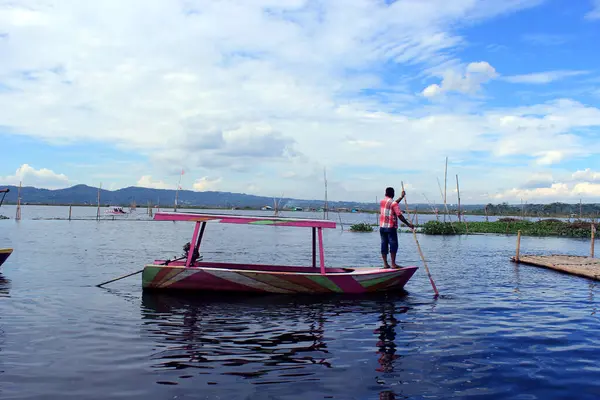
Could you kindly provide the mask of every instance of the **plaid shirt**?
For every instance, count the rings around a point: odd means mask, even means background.
[[[396,202],[391,198],[386,196],[383,200],[380,201],[380,227],[385,228],[397,228],[398,224],[397,219],[402,213],[397,202]]]

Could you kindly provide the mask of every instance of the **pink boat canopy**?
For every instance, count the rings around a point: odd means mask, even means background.
[[[223,215],[203,213],[170,213],[160,212],[155,214],[154,220],[163,221],[181,221],[200,222],[217,221],[221,223],[280,226],[301,227],[324,228],[335,228],[337,223],[327,220],[320,220],[293,218],[275,217],[246,216],[240,215]]]

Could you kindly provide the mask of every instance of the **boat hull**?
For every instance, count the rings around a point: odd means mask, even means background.
[[[3,248],[5,249],[0,249],[0,266],[5,262],[12,253],[13,251],[13,249],[7,248]]]
[[[401,290],[418,268],[413,266],[397,269],[363,268],[344,269],[336,268],[333,273],[321,274],[319,270],[305,267],[288,267],[288,270],[277,270],[277,267],[267,266],[247,266],[243,265],[235,266],[228,264],[224,267],[217,264],[207,265],[187,268],[182,265],[146,265],[142,274],[142,285],[144,290],[183,290],[188,291],[276,293],[282,294],[347,293],[361,293],[395,291]],[[299,272],[298,270],[308,270],[310,272]]]

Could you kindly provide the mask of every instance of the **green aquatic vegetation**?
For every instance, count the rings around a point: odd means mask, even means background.
[[[373,230],[373,226],[367,223],[358,223],[356,224],[351,225],[350,230],[350,231],[357,232],[372,232]]]
[[[472,222],[468,223],[460,222],[448,222],[430,221],[424,224],[422,230],[423,234],[436,235],[475,234],[516,234],[520,230],[522,235],[533,236],[556,236],[586,238],[590,237],[591,231],[591,223],[582,221],[566,222],[554,219],[536,221],[532,221],[509,219],[504,219],[499,221],[489,222]]]

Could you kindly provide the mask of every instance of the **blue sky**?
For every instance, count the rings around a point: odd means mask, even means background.
[[[414,202],[440,200],[437,179],[443,183],[444,159],[448,157],[451,194],[457,173],[461,180],[461,199],[466,203],[501,202],[600,201],[600,80],[598,42],[600,35],[600,0],[569,2],[562,0],[400,0],[393,2],[369,0],[319,1],[289,0],[229,1],[105,1],[92,5],[77,1],[25,0],[0,6],[0,141],[2,148],[0,183],[56,188],[82,183],[114,189],[134,185],[174,189],[183,168],[182,187],[194,190],[217,190],[303,198],[323,197],[323,168],[327,168],[330,199],[372,201],[388,185],[399,186],[403,180]]]

